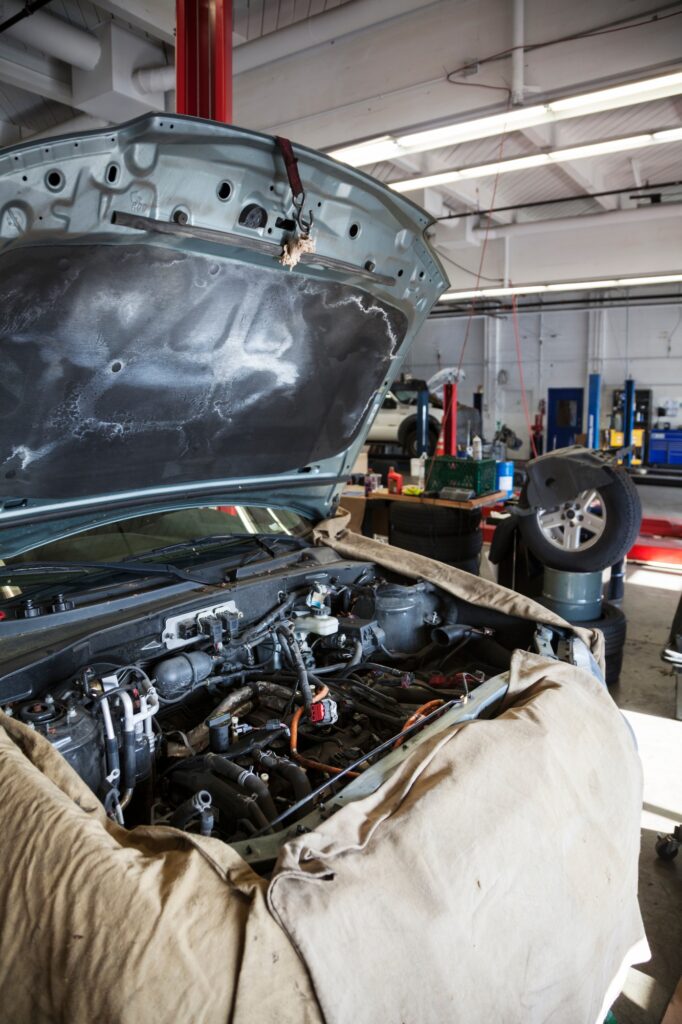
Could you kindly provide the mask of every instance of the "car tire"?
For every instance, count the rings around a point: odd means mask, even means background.
[[[605,601],[602,605],[602,613],[599,619],[573,623],[577,626],[601,630],[604,635],[605,645],[605,681],[608,687],[618,683],[622,667],[627,628],[627,620],[623,611],[615,605]]]
[[[435,537],[410,534],[394,528],[391,533],[391,544],[398,547],[432,558],[451,565],[469,561],[478,557],[482,548],[482,535],[480,531],[459,536],[443,535]]]
[[[636,486],[624,470],[618,470],[609,483],[602,488],[594,489],[604,509],[605,521],[602,534],[587,547],[574,550],[562,548],[558,542],[548,539],[541,526],[541,517],[551,514],[554,509],[540,510],[520,518],[520,528],[524,541],[536,557],[545,565],[555,569],[579,572],[603,571],[625,557],[636,539],[641,522],[641,505]],[[569,527],[563,525],[564,532]]]
[[[391,527],[404,534],[435,539],[446,537],[460,536],[478,532],[481,521],[481,513],[477,510],[465,510],[445,508],[433,505],[419,504],[412,502],[391,502],[390,517]]]
[[[418,434],[416,429],[412,428],[406,432],[403,442],[403,448],[405,455],[409,458],[418,458],[421,453],[418,450]],[[427,455],[432,455],[436,448],[438,441],[438,434],[436,430],[429,426],[428,435],[428,448]]]

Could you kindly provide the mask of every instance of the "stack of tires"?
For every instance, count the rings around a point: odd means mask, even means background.
[[[616,470],[606,486],[578,494],[573,502],[566,502],[554,509],[541,509],[519,518],[520,542],[531,557],[521,564],[531,566],[527,581],[521,574],[521,581],[535,597],[539,579],[538,570],[540,566],[569,573],[593,573],[600,572],[622,561],[636,539],[641,521],[641,505],[636,486],[624,470]],[[616,605],[603,600],[600,617],[587,621],[575,621],[576,625],[600,629],[605,637],[606,683],[611,686],[618,682],[623,662],[623,652],[626,635],[626,616]]]
[[[482,545],[481,512],[444,508],[439,506],[406,502],[390,502],[390,528],[389,541],[393,545],[440,561],[476,575],[479,573],[479,562]]]

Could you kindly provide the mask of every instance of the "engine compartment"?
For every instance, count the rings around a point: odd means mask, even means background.
[[[108,815],[126,828],[142,824],[168,825],[231,843],[264,872],[273,862],[279,845],[289,836],[308,829],[340,805],[343,792],[365,794],[369,783],[357,784],[374,769],[374,789],[389,770],[435,725],[493,713],[507,686],[500,684],[515,646],[527,646],[534,624],[509,621],[498,629],[485,623],[496,617],[452,598],[428,582],[411,583],[382,576],[376,566],[346,563],[343,572],[328,569],[291,575],[279,583],[274,604],[272,580],[247,596],[238,587],[198,607],[169,609],[152,641],[114,647],[96,655],[65,678],[48,680],[30,699],[7,700],[2,709],[46,737],[101,800]]]

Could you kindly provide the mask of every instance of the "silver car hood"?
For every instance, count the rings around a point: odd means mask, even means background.
[[[96,522],[153,509],[235,500],[291,507],[317,520],[331,513],[371,423],[419,327],[446,285],[444,272],[424,238],[429,215],[372,178],[304,147],[295,147],[315,248],[290,270],[280,262],[283,244],[295,234],[292,198],[283,155],[273,138],[189,117],[150,115],[116,128],[30,143],[0,151],[0,557]]]

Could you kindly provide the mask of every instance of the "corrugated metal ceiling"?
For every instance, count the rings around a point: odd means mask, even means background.
[[[570,167],[535,168],[498,176],[469,181],[460,188],[444,186],[439,191],[448,207],[455,211],[489,207],[492,189],[497,207],[584,195],[588,191],[635,187],[640,183],[678,180],[682,163],[682,142],[578,161],[573,175]],[[419,174],[484,164],[540,152],[544,148],[566,147],[682,125],[682,99],[668,99],[578,118],[535,130],[529,136],[517,131],[506,136],[480,140],[410,157],[400,166],[386,162],[367,169],[384,182]],[[351,0],[235,0],[234,31],[242,40],[252,40],[341,5]],[[0,80],[0,120],[29,132],[48,129],[72,117],[75,112],[68,106],[41,98]],[[54,0],[49,5],[49,13],[85,30],[91,30],[112,15],[88,0]],[[584,203],[570,203],[524,212],[525,218],[592,212],[601,208],[597,201],[585,198]],[[28,54],[27,48],[13,40],[11,45]]]

